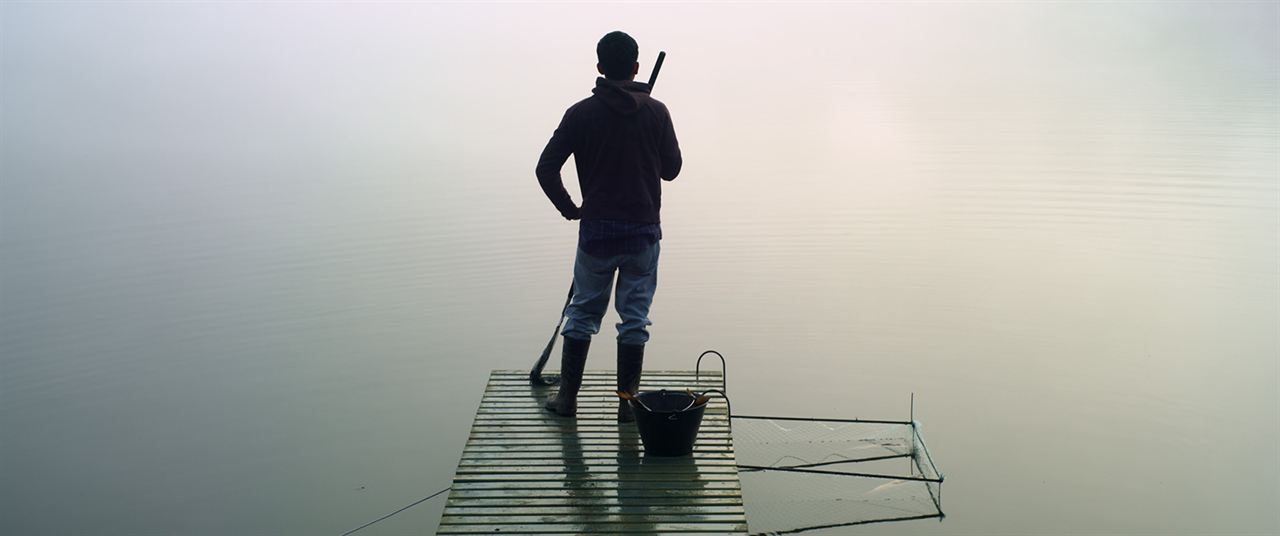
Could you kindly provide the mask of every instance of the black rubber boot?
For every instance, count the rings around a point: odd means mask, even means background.
[[[544,407],[548,410],[552,411],[561,416],[572,417],[576,416],[577,395],[581,386],[585,364],[590,344],[590,339],[578,339],[565,336],[563,341],[559,388],[558,392],[547,399]]]
[[[643,366],[644,344],[630,344],[618,343],[617,358],[617,389],[635,395],[638,391]],[[631,408],[627,402],[619,400],[618,413],[618,422],[632,422],[635,418]]]

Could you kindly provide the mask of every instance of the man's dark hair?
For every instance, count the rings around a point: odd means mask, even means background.
[[[629,35],[621,31],[613,31],[602,37],[597,46],[597,57],[602,70],[607,78],[627,80],[634,74],[633,69],[638,57],[638,46],[636,41]]]

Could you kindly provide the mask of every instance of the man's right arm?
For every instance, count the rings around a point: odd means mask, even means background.
[[[574,139],[570,118],[571,108],[565,114],[542,153],[537,164],[535,172],[542,190],[561,214],[568,220],[577,220],[580,216],[580,209],[574,203],[564,187],[560,172],[564,164],[573,150],[572,140]]]
[[[666,120],[660,148],[661,165],[662,169],[660,175],[663,180],[671,181],[675,179],[682,167],[682,157],[669,112],[667,112],[664,105],[663,110],[666,114]]]

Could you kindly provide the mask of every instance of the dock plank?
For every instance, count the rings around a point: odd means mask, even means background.
[[[693,454],[678,458],[646,457],[635,424],[617,424],[614,371],[586,370],[576,419],[561,418],[542,409],[542,402],[555,388],[530,388],[525,371],[494,371],[488,382],[467,443],[463,451],[437,534],[446,535],[475,534],[747,534],[747,525],[726,407],[713,402],[707,409]],[[720,372],[705,372],[696,378],[692,371],[645,371],[640,389],[698,390],[721,387]]]

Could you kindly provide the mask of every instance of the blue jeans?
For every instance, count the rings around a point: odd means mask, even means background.
[[[589,339],[599,331],[602,318],[608,307],[615,271],[618,275],[615,307],[622,321],[617,324],[618,342],[628,344],[645,344],[650,337],[646,327],[650,325],[648,314],[656,288],[660,241],[637,253],[616,255],[609,257],[596,257],[579,249],[576,254],[573,279],[574,293],[566,313],[567,319],[562,335],[579,339]]]

